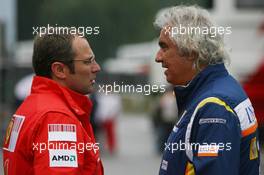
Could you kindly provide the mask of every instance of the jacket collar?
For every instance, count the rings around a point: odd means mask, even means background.
[[[180,115],[186,107],[189,102],[194,100],[194,99],[198,92],[202,91],[202,87],[207,84],[209,83],[207,82],[214,80],[216,76],[227,75],[228,73],[224,65],[225,64],[217,64],[215,65],[210,65],[208,66],[199,73],[185,86],[175,86],[174,91],[176,95],[177,102],[179,113]]]
[[[76,115],[80,116],[86,114],[90,115],[92,104],[91,100],[86,96],[78,93],[66,87],[64,87],[58,84],[58,83],[51,79],[40,76],[34,76],[31,89],[31,94],[38,93],[53,93],[57,94],[65,101],[68,106]]]

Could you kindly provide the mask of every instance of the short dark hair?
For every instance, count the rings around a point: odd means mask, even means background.
[[[71,73],[74,73],[74,66],[72,61],[75,56],[75,53],[72,47],[72,43],[75,37],[78,37],[78,35],[66,34],[47,34],[40,36],[36,36],[34,40],[34,44],[32,62],[34,71],[36,75],[51,78],[51,67],[52,63],[57,62],[61,62],[68,66],[70,70]]]

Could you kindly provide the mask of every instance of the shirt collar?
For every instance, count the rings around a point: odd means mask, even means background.
[[[68,106],[76,115],[80,116],[86,114],[90,115],[92,104],[91,100],[86,96],[78,93],[66,87],[59,85],[58,83],[51,79],[40,76],[34,76],[31,89],[31,93],[52,93],[59,94],[65,101]]]
[[[177,99],[177,103],[180,113],[185,108],[187,104],[195,95],[202,87],[202,86],[206,84],[210,81],[214,79],[214,77],[221,75],[227,75],[228,73],[223,63],[222,64],[210,65],[208,66],[195,76],[187,85],[183,86],[175,86],[174,89],[175,94]]]

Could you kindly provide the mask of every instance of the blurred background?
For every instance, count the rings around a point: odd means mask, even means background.
[[[135,85],[166,85],[165,77],[160,65],[154,62],[155,55],[158,50],[158,41],[159,32],[154,29],[153,22],[158,11],[169,6],[182,4],[186,5],[197,4],[207,9],[220,26],[231,27],[232,34],[225,36],[226,44],[231,60],[227,67],[231,73],[243,86],[252,100],[263,138],[264,112],[264,0],[135,0],[131,1],[113,0],[19,0],[0,0],[0,135],[0,142],[2,146],[5,130],[10,119],[16,108],[29,92],[32,75],[31,61],[33,42],[33,28],[50,25],[50,26],[99,27],[100,34],[87,36],[90,44],[102,69],[97,78],[98,84],[104,85],[113,83]],[[95,93],[91,97],[95,104],[95,108],[91,119],[99,142],[106,175],[137,174],[158,174],[163,144],[177,119],[177,115],[170,86],[168,86],[165,93],[152,93],[148,95],[141,93],[112,93],[106,96],[102,93]]]

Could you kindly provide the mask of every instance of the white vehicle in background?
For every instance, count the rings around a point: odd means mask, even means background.
[[[264,56],[264,30],[260,28],[264,26],[264,0],[213,0],[213,8],[209,10],[212,16],[217,21],[218,26],[227,27],[231,27],[231,34],[225,36],[225,41],[227,50],[230,56],[230,64],[227,64],[227,68],[232,75],[239,81],[242,83],[247,81],[248,77],[256,72],[263,62]],[[111,73],[130,74],[134,75],[143,74],[149,74],[149,83],[158,85],[163,84],[167,84],[161,66],[154,61],[156,52],[158,51],[158,42],[156,38],[155,40],[148,42],[120,46],[117,52],[117,58],[108,60],[104,66],[105,70]],[[259,124],[264,126],[264,120]],[[259,109],[256,109],[258,114]],[[264,103],[264,96],[263,98],[263,105]],[[263,119],[264,117],[264,111],[263,113]]]
[[[254,71],[261,61],[261,59],[264,54],[264,35],[259,32],[259,28],[264,20],[264,10],[261,11],[260,8],[254,8],[254,4],[259,5],[264,9],[264,0],[213,0],[213,8],[209,10],[209,11],[219,26],[227,27],[231,27],[231,34],[225,36],[226,47],[230,55],[231,61],[230,65],[228,67],[229,71],[240,81],[242,81],[253,71]],[[117,52],[117,58],[113,58],[106,62],[104,66],[107,71],[118,73],[131,74],[146,73],[146,69],[150,77],[150,81],[153,83],[158,83],[156,82],[164,83],[164,78],[161,67],[154,62],[155,55],[158,49],[158,44],[157,40],[149,42],[139,43],[120,46]]]

